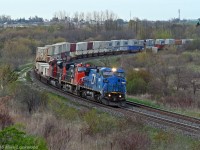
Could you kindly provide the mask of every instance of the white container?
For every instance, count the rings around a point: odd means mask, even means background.
[[[49,64],[39,64],[38,73],[42,75],[43,75],[43,69],[46,68],[44,67],[49,68]]]
[[[175,39],[165,39],[165,45],[174,45],[175,43]]]
[[[153,39],[146,39],[146,46],[147,46],[151,47],[155,45],[155,40]]]
[[[48,63],[36,62],[36,65],[35,66],[37,70],[39,69],[39,65],[43,65],[41,64],[45,65],[46,64],[47,66]]]
[[[60,53],[65,52],[69,52],[70,50],[70,43],[66,42],[60,42],[62,43],[57,43],[55,44],[59,45],[59,51]]]
[[[128,46],[131,46],[138,45],[138,40],[136,39],[129,39],[128,42]]]
[[[94,53],[101,53],[105,52],[106,46],[107,48],[107,41],[93,41],[93,45]]]
[[[94,49],[93,53],[98,53],[102,50],[100,49],[103,49],[103,41],[93,41],[93,49]]]
[[[45,66],[44,65],[43,69],[42,73],[43,71],[43,76],[49,76],[49,66]]]
[[[61,53],[62,51],[62,44],[56,43],[57,44],[53,44],[54,54],[55,55],[57,55]]]
[[[105,53],[107,49],[108,45],[107,43],[109,42],[106,41],[101,41],[100,46],[99,53]]]
[[[120,48],[120,40],[111,40],[112,44],[112,49],[116,51],[118,51]]]
[[[120,50],[123,51],[127,50],[128,44],[128,40],[120,40]]]
[[[52,56],[54,53],[52,45],[45,45],[45,46],[47,49],[48,53],[47,54],[48,56]]]
[[[82,55],[87,54],[87,42],[80,42],[76,43],[76,55]]]
[[[144,46],[144,40],[139,40],[138,43],[140,46]]]
[[[112,42],[110,41],[105,41],[105,52],[112,52]]]
[[[164,45],[165,44],[165,40],[163,39],[156,39],[155,44],[158,45]]]
[[[182,39],[182,44],[186,44],[189,43],[193,41],[193,39]]]

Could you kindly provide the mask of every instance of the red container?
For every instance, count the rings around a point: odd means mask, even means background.
[[[180,39],[175,39],[175,45],[182,45],[182,40]]]
[[[75,52],[76,50],[76,43],[70,43],[70,52]]]
[[[88,42],[87,45],[87,50],[92,50],[93,48],[93,42]]]

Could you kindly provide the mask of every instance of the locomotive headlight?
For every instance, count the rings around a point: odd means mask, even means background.
[[[116,68],[112,68],[112,72],[116,72],[118,70]]]
[[[126,84],[126,82],[121,82],[122,84]]]
[[[123,95],[119,95],[119,98],[123,97],[121,96]]]
[[[108,97],[111,97],[111,94],[108,94]]]

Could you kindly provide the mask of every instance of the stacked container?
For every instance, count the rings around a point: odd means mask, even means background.
[[[93,49],[94,49],[93,53],[95,54],[99,53],[102,48],[102,42],[104,41],[93,41]]]
[[[93,54],[94,50],[93,49],[93,41],[91,41],[87,43],[87,53],[89,54]]]
[[[43,68],[49,68],[49,64],[47,63],[43,64],[45,63],[39,63],[38,66],[38,73],[42,75],[47,74],[47,72],[45,72],[47,71],[43,72],[45,69]]]
[[[142,49],[143,46],[139,45],[139,40],[133,39],[129,39],[128,42],[128,51],[132,52],[136,52]]]
[[[152,48],[155,44],[155,40],[153,39],[147,39],[146,42],[146,48]]]
[[[36,54],[36,61],[41,61],[46,62],[47,60],[48,51],[47,47],[37,47]]]
[[[76,43],[76,56],[84,55],[87,54],[87,42],[80,42]]]
[[[193,41],[193,39],[182,39],[182,44],[186,44],[189,43]]]
[[[120,51],[126,51],[128,48],[128,40],[120,40]]]
[[[175,44],[175,40],[173,39],[165,39],[165,45],[174,45]]]
[[[54,44],[53,43],[54,55],[59,55],[57,54],[61,53],[62,49],[62,45],[58,43]]]
[[[112,52],[112,42],[110,41],[105,41],[105,52]]]
[[[175,39],[175,45],[182,45],[182,40],[180,39]]]
[[[112,48],[115,52],[116,51],[120,50],[120,40],[111,40],[112,44]]]
[[[163,39],[156,39],[155,43],[155,47],[159,48],[157,49],[159,50],[163,49],[165,45],[165,40]]]
[[[76,51],[76,43],[70,43],[70,57],[73,58],[75,57]]]

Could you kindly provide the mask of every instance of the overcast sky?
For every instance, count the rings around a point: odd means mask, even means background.
[[[103,11],[108,10],[113,12],[118,15],[118,17],[128,21],[130,18],[138,17],[139,19],[156,20],[168,20],[174,18],[178,18],[178,11],[180,8],[180,15],[181,19],[196,19],[200,18],[200,0],[0,0],[0,15],[9,15],[13,19],[25,17],[27,20],[31,16],[33,17],[37,15],[38,17],[42,17],[45,19],[51,19],[55,12],[64,11],[71,16],[73,16],[74,12],[84,12],[84,13],[96,11]]]

